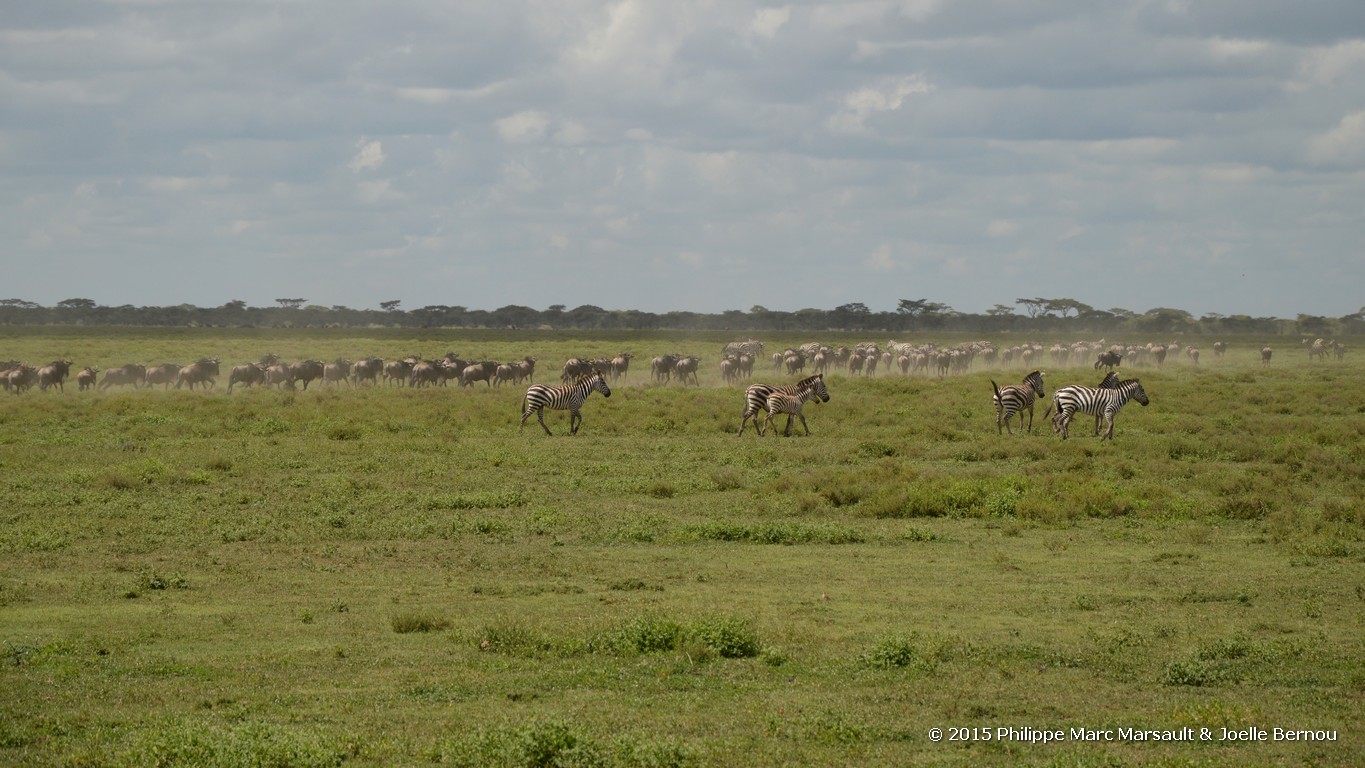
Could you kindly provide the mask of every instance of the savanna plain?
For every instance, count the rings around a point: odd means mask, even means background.
[[[1227,355],[1185,359],[1119,371],[1140,378],[1151,403],[1120,411],[1113,441],[1100,441],[1083,415],[1063,442],[1037,408],[1032,433],[997,434],[990,382],[1018,383],[1029,370],[1016,363],[951,375],[826,375],[831,401],[804,407],[812,434],[738,436],[743,386],[721,382],[719,350],[738,334],[344,329],[145,329],[5,328],[0,357],[105,368],[220,357],[224,369],[213,388],[0,392],[0,764],[30,766],[186,766],[1351,765],[1365,752],[1365,358],[1311,360],[1295,339],[1230,338]],[[635,355],[630,373],[584,403],[581,432],[569,437],[565,411],[517,430],[523,386],[226,389],[228,367],[274,352],[287,360],[445,354],[477,359],[539,359],[535,381],[555,383],[566,358]],[[671,351],[701,357],[700,387],[651,381],[648,359]],[[1061,368],[1039,359],[1048,389],[1100,380],[1089,358]],[[834,345],[886,339],[838,334],[772,335],[767,352],[812,340]],[[752,381],[794,382],[760,359]],[[902,341],[964,342],[913,334]]]

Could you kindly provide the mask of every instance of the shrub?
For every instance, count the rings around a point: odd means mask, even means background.
[[[883,669],[903,668],[912,665],[918,660],[920,655],[916,647],[914,639],[901,635],[889,635],[878,640],[870,651],[861,657],[861,662],[866,666]]]
[[[690,627],[691,634],[723,658],[751,658],[757,656],[761,647],[759,638],[747,621],[732,617],[714,616],[699,620]]]
[[[425,612],[409,612],[392,617],[391,624],[393,631],[400,634],[420,632],[442,631],[449,628],[450,620]]]

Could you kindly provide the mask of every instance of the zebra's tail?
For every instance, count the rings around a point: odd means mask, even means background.
[[[997,404],[1003,403],[1002,402],[1000,394],[997,383],[992,380],[991,381],[994,392],[994,399]]]

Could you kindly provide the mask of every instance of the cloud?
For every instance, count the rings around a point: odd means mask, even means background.
[[[874,85],[860,88],[844,96],[841,110],[829,119],[828,126],[837,133],[863,133],[867,131],[866,121],[873,115],[900,110],[909,96],[916,94],[926,94],[934,91],[934,86],[921,75],[885,79]]]
[[[359,150],[348,166],[353,172],[358,173],[365,170],[374,170],[382,166],[386,158],[380,141],[375,140],[360,144]]]
[[[1365,111],[1357,111],[1343,117],[1333,129],[1313,137],[1308,141],[1308,157],[1311,162],[1318,165],[1355,165],[1365,159]]]
[[[751,37],[766,40],[772,40],[776,35],[779,29],[787,23],[791,15],[791,9],[787,7],[780,8],[763,8],[756,11],[750,24],[749,31]]]
[[[517,113],[495,121],[495,128],[502,141],[511,144],[521,144],[538,143],[544,139],[548,131],[549,121],[544,113],[532,110]]]

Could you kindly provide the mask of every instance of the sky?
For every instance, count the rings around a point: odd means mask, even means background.
[[[0,295],[50,306],[71,297],[109,305],[275,306],[277,297],[351,307],[454,305],[477,309],[592,305],[649,312],[828,309],[855,302],[881,312],[920,298],[974,314],[1024,298],[1070,298],[1100,309],[1180,308],[1195,314],[1340,317],[1365,307],[1365,4],[1356,0],[1041,0],[872,0],[852,2],[445,0],[43,0],[0,8]]]

